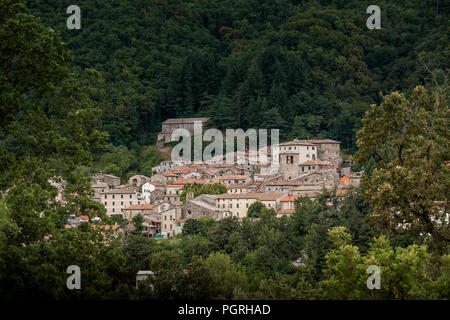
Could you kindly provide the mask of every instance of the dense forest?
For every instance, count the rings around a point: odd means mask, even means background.
[[[365,4],[355,1],[241,2],[82,1],[82,30],[64,31],[66,2],[56,7],[28,0],[31,11],[19,0],[0,0],[0,112],[0,198],[0,299],[428,299],[450,299],[450,236],[448,196],[450,192],[449,105],[447,18],[449,6],[439,1],[380,2],[383,29],[369,32],[365,27]],[[284,137],[327,134],[357,147],[353,160],[365,171],[360,186],[339,197],[333,189],[318,195],[317,199],[297,198],[293,216],[277,218],[274,210],[257,203],[241,222],[235,218],[187,220],[181,235],[168,239],[153,239],[142,235],[142,216],[133,218],[134,231],[116,236],[107,230],[112,221],[106,214],[104,206],[91,199],[90,177],[79,170],[95,165],[109,166],[107,170],[149,169],[159,156],[150,144],[161,120],[169,116],[211,115],[218,125],[259,126],[285,125]],[[67,266],[78,265],[82,273],[80,290],[67,289]],[[367,267],[376,264],[381,270],[381,289],[371,290],[367,287]],[[69,215],[100,216],[103,221],[85,223],[74,229],[64,228]],[[217,185],[199,186],[188,186],[195,194],[224,192]],[[65,203],[56,200],[57,189],[50,181],[58,182],[61,177],[68,181],[64,191]],[[135,286],[137,270],[152,270],[155,275]],[[130,149],[142,156],[137,160],[129,155]]]
[[[91,67],[101,74],[94,99],[103,111],[102,123],[113,145],[135,150],[134,156],[139,155],[139,146],[153,144],[161,122],[171,117],[211,116],[217,128],[281,128],[281,139],[326,137],[342,141],[344,147],[354,151],[356,147],[355,133],[361,126],[360,120],[370,104],[381,102],[382,96],[396,90],[409,91],[417,85],[426,83],[426,69],[439,67],[445,70],[450,60],[448,34],[450,5],[448,1],[430,0],[380,1],[376,3],[381,9],[381,30],[368,30],[366,8],[373,2],[356,0],[187,0],[117,0],[109,1],[81,0],[76,3],[81,9],[81,30],[68,30],[66,9],[73,1],[52,1],[26,0],[29,11],[59,34],[73,57],[72,70],[80,74]]]

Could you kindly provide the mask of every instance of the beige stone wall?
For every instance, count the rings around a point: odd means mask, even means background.
[[[230,213],[232,217],[243,218],[247,216],[248,209],[254,202],[259,201],[256,199],[217,199],[216,202],[217,206],[224,210],[228,211]],[[274,208],[272,209],[277,210],[280,208],[280,204],[279,200],[272,200],[268,201],[261,201],[265,206],[269,208]]]
[[[319,159],[325,161],[335,157],[339,156],[340,150],[340,144],[321,144],[319,145],[318,146],[318,153]]]
[[[123,209],[131,205],[136,205],[144,202],[138,199],[136,193],[131,194],[127,193],[122,194],[118,193],[110,194],[112,193],[105,193],[101,195],[101,202],[105,207],[107,211],[107,215],[122,214]]]
[[[197,205],[196,203],[191,201],[187,201],[183,207],[183,218],[190,219],[198,219],[202,217],[209,217],[218,220],[223,218],[223,214],[222,211],[205,208],[204,206]]]
[[[216,202],[217,206],[224,210],[228,211],[231,215],[231,216],[241,218],[245,217],[247,215],[247,211],[251,204],[258,200],[254,199],[217,199]]]
[[[171,134],[174,130],[179,129],[184,129],[188,130],[192,135],[194,131],[194,123],[178,123],[176,124],[163,124],[162,126],[162,130],[158,135],[158,140],[162,140],[166,143],[171,141]]]
[[[161,190],[157,189],[152,192],[151,191],[150,198],[150,203],[152,204],[159,200],[164,200],[165,192]]]
[[[149,211],[151,210],[146,210],[139,209],[135,210],[123,210],[122,213],[124,219],[126,219],[130,221],[136,216],[140,214],[144,217],[145,213],[145,211]]]
[[[314,146],[292,145],[294,146],[281,146],[279,147],[279,151],[274,152],[280,155],[286,153],[294,153],[298,155],[298,163],[304,162],[317,159],[318,152],[317,147],[317,146]]]
[[[280,172],[283,176],[285,180],[289,180],[293,178],[298,176],[298,172],[299,156],[298,154],[290,153],[280,153]]]
[[[161,213],[161,234],[168,236],[174,236],[176,232],[175,233],[176,225],[176,220],[181,219],[181,207],[176,207],[165,211]]]
[[[120,185],[120,178],[114,178],[106,176],[103,176],[103,180],[106,184],[116,186]]]

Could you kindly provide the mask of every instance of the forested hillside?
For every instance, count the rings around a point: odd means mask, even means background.
[[[27,0],[27,5],[31,12],[59,34],[72,54],[74,71],[81,73],[83,69],[94,68],[102,74],[103,82],[97,85],[98,91],[93,98],[103,110],[103,125],[114,145],[135,149],[153,143],[162,121],[170,117],[211,116],[218,128],[281,128],[281,139],[316,137],[326,136],[342,141],[344,148],[355,148],[355,133],[361,126],[360,119],[371,103],[379,103],[384,95],[395,90],[409,91],[416,85],[425,83],[426,68],[444,68],[450,61],[448,17],[450,2],[435,0],[376,1],[381,10],[381,30],[368,30],[366,9],[372,1],[330,0],[322,1],[282,0],[113,0],[109,1],[81,0],[76,3],[81,9],[81,30],[68,30],[66,26],[66,9],[73,1],[63,0],[50,3],[37,0]]]

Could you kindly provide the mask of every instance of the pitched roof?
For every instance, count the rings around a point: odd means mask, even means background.
[[[98,179],[103,177],[101,176],[117,179],[119,179],[119,177],[109,174],[99,173],[91,177],[94,179]]]
[[[176,185],[183,186],[187,184],[194,184],[192,183],[204,184],[211,183],[211,180],[205,179],[187,178],[179,178],[172,182],[172,185]]]
[[[100,183],[91,183],[91,188],[107,188],[108,186],[108,184],[103,182],[98,182]]]
[[[303,140],[314,144],[341,144],[341,142],[330,139],[310,139],[308,140]]]
[[[155,180],[156,181],[145,182],[155,186],[156,187],[160,186],[164,186],[164,184],[160,182]]]
[[[225,209],[216,207],[215,205],[212,205],[202,200],[201,196],[207,196],[204,194],[192,200],[189,200],[189,203],[191,203],[206,209],[209,210],[216,212],[225,212]],[[213,195],[207,195],[210,196],[206,198],[214,199],[216,197],[210,197]]]
[[[199,121],[203,123],[208,121],[210,119],[208,118],[170,118],[161,123],[164,125],[165,124],[178,124],[193,123]]]
[[[177,175],[175,173],[171,172],[164,172],[161,174],[167,177],[177,177]]]
[[[220,176],[215,179],[217,180],[245,180],[249,178],[248,176],[244,175],[232,175],[228,176]]]
[[[272,181],[263,182],[264,185],[269,186],[295,186],[304,185],[304,182],[302,181],[294,181],[290,180],[290,181],[283,180],[281,181],[276,181],[272,182]]]
[[[316,146],[312,143],[304,140],[292,140],[294,141],[283,142],[285,143],[280,143],[279,146],[292,146],[296,145],[309,146]]]
[[[299,197],[297,196],[287,196],[283,198],[279,201],[284,202],[293,202]]]
[[[132,205],[124,208],[123,210],[152,210],[157,206],[154,204],[139,204],[137,205]]]
[[[248,183],[231,184],[225,184],[226,188],[228,189],[241,188],[254,187],[254,184],[250,182]]]
[[[174,165],[171,169],[170,167],[170,171],[181,171],[189,169],[192,170],[198,169],[199,166],[197,164],[193,163],[188,163],[190,164],[183,164],[175,166]]]
[[[105,190],[102,194],[131,194],[136,192],[136,188],[131,186],[127,186],[122,188],[116,189]]]
[[[150,180],[150,178],[146,176],[140,174],[136,174],[138,175],[135,175],[129,178],[130,179],[135,178],[146,179]]]
[[[174,185],[168,185],[164,186],[167,188],[165,189],[170,188],[175,188],[180,189],[184,187],[182,185],[178,185],[172,184]]]
[[[216,198],[219,199],[256,199],[262,201],[272,201],[276,200],[285,195],[287,193],[277,192],[260,193],[256,192],[250,192],[248,193],[240,193],[234,194],[230,193],[217,195]]]

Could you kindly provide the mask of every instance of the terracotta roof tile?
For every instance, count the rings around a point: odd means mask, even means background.
[[[316,146],[313,143],[302,140],[293,140],[295,141],[290,141],[278,144],[280,145],[278,146],[292,146],[296,145],[309,146]]]
[[[179,175],[174,174],[176,173],[170,172],[165,172],[161,174],[165,175],[163,176],[170,177],[176,177]]]
[[[230,193],[217,195],[216,198],[219,199],[256,199],[262,201],[273,201],[285,195],[286,195],[286,193],[276,192],[261,193],[255,192],[251,192],[247,193],[240,193],[234,194]]]
[[[245,180],[249,179],[249,177],[244,175],[232,175],[228,176],[220,176],[215,179],[219,180]]]
[[[210,183],[213,181],[206,179],[187,178],[179,178],[172,182],[173,185],[181,185],[197,183],[200,184],[205,184]]]
[[[330,139],[309,139],[307,140],[303,140],[314,144],[341,144],[341,142]]]
[[[299,197],[297,196],[287,196],[283,198],[279,201],[284,202],[293,202]]]
[[[125,208],[122,210],[152,210],[157,206],[154,204],[139,204],[137,205],[132,205]]]

